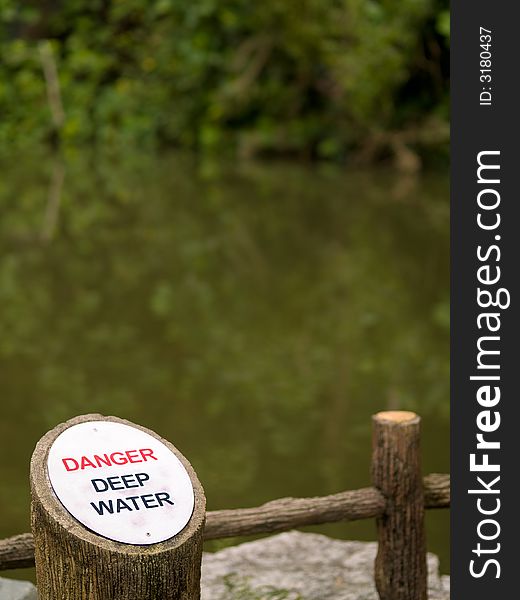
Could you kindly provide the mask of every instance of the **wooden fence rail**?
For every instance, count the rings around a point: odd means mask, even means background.
[[[351,521],[382,516],[385,511],[385,499],[376,488],[371,487],[319,497],[305,498],[285,498],[274,500],[260,506],[250,508],[210,511],[206,512],[206,522],[204,530],[204,540],[210,540],[259,534],[280,532],[308,525],[313,525],[343,521]],[[34,542],[31,532],[18,535],[0,540],[0,571],[34,566]],[[423,479],[424,491],[424,504],[426,509],[450,508],[450,476],[446,474],[430,474]]]

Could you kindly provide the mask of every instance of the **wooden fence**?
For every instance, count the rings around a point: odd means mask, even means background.
[[[380,600],[427,600],[427,578],[424,510],[450,507],[450,477],[445,474],[431,474],[423,478],[420,469],[420,418],[413,413],[400,411],[378,413],[373,419],[372,479],[375,486],[326,496],[309,498],[281,498],[253,508],[207,511],[203,532],[203,540],[279,532],[308,525],[372,518],[376,518],[378,535],[378,552],[375,565],[375,580]],[[33,534],[28,533],[0,540],[0,570],[30,567],[35,565],[35,546]],[[117,595],[119,600],[139,599],[131,589]],[[167,598],[199,598],[196,591],[193,596],[172,595]],[[91,598],[78,592],[73,598]]]

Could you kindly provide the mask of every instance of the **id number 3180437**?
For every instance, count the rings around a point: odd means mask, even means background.
[[[481,87],[479,99],[480,106],[492,106],[492,53],[491,49],[492,45],[492,31],[483,27],[480,27],[480,79]]]

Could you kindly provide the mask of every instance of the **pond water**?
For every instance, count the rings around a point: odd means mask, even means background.
[[[415,410],[423,417],[423,463],[425,472],[449,472],[449,214],[447,177],[438,173],[410,179],[383,171],[347,172],[338,168],[277,163],[218,166],[175,154],[158,157],[133,156],[115,160],[72,155],[62,160],[37,156],[3,163],[0,185],[0,377],[2,393],[0,432],[0,537],[29,531],[28,463],[35,444],[45,431],[74,415],[92,412],[117,415],[145,425],[172,441],[190,459],[205,487],[209,509],[252,506],[282,496],[320,495],[370,485],[370,414],[396,407]],[[441,556],[443,571],[448,572],[449,511],[428,511],[428,546]],[[375,539],[375,525],[368,521],[308,528],[334,536],[357,539]],[[238,541],[208,543],[208,550]],[[9,574],[32,577],[30,569]]]

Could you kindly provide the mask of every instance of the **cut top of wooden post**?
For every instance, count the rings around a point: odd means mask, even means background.
[[[68,529],[72,529],[92,543],[105,544],[103,540],[138,546],[149,546],[184,536],[185,530],[201,529],[205,514],[205,500],[202,487],[190,464],[174,446],[151,431],[122,419],[97,415],[85,415],[61,424],[44,436],[36,446],[31,463],[31,477],[34,494],[57,523]]]
[[[420,417],[416,413],[409,411],[384,411],[378,413],[373,416],[373,419],[377,421],[382,421],[397,424],[415,423],[419,421]]]

